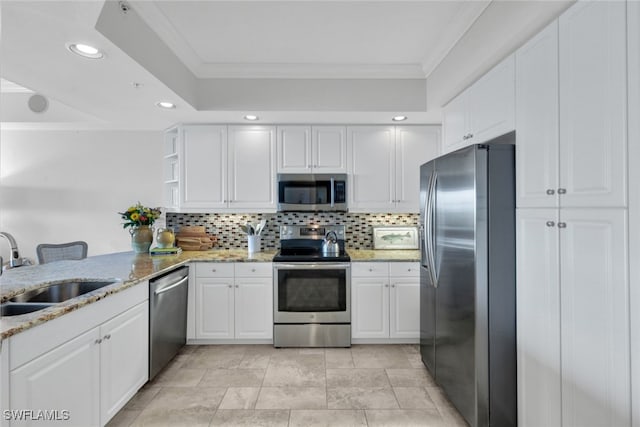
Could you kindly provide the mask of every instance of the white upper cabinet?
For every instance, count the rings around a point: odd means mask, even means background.
[[[443,135],[442,152],[446,153],[468,145],[482,143],[514,130],[515,126],[515,73],[514,58],[512,54],[497,65],[470,87],[443,108]]]
[[[578,3],[563,14],[560,18],[531,40],[517,52],[517,203],[518,207],[626,207],[627,146],[625,2],[589,2]]]
[[[346,173],[346,130],[344,126],[279,126],[277,131],[278,161],[278,173]]]
[[[519,49],[516,54],[516,132],[517,144],[516,155],[517,207],[558,207],[557,195],[559,167],[558,143],[559,139],[558,86],[558,22],[554,22]]]
[[[181,127],[181,149],[180,154],[182,163],[180,182],[180,208],[191,209],[219,209],[227,206],[227,127],[214,125],[200,125]]]
[[[360,210],[388,211],[394,207],[395,193],[395,130],[393,126],[355,126],[347,128],[348,135],[349,183],[349,210]]]
[[[276,193],[275,128],[268,126],[229,126],[228,135],[229,201],[229,208],[233,210],[245,210],[250,209],[271,210],[275,211],[276,205]]]
[[[626,128],[627,124],[626,105],[627,100],[626,71],[626,3],[621,1],[593,2],[586,1],[577,3],[559,18],[560,28],[559,54],[560,96],[560,188],[567,193],[561,195],[560,206],[580,207],[601,206],[626,207]]]
[[[310,173],[312,166],[311,131],[311,126],[278,126],[277,131],[277,169],[278,173]]]
[[[395,136],[396,140],[395,149],[395,211],[406,213],[419,212],[420,172],[420,165],[437,157],[439,153],[440,139],[440,126],[397,126]]]
[[[174,193],[174,183],[165,181],[165,202],[175,210],[190,212],[233,211],[239,212],[254,211],[266,212],[275,211],[276,205],[276,158],[275,128],[267,126],[188,125],[186,125],[179,128],[178,147],[178,158],[174,159],[172,155],[165,155],[165,167],[168,168],[169,162],[177,162],[176,170],[179,170],[179,202],[176,207],[172,199],[176,197]]]
[[[386,212],[401,212],[406,213],[419,212],[419,165],[437,157],[440,138],[440,128],[436,126],[354,126],[348,128],[347,134],[348,138],[349,180],[349,211]]]
[[[312,170],[317,173],[346,173],[347,169],[346,152],[347,154],[346,132],[346,128],[342,126],[312,126]]]

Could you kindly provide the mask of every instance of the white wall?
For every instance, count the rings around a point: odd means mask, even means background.
[[[0,230],[11,233],[17,241],[21,255],[36,260],[35,246],[40,243],[58,243],[80,240],[88,241],[89,256],[130,250],[130,236],[122,227],[118,213],[138,201],[148,206],[162,206],[162,133],[158,131],[122,131],[88,130],[78,131],[56,130],[3,130],[0,134]],[[0,255],[7,261],[9,254],[7,242],[3,238],[0,242]]]

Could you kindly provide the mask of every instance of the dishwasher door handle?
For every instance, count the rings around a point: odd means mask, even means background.
[[[166,287],[159,290],[155,290],[154,293],[155,295],[159,295],[179,286],[183,284],[188,280],[188,275],[177,282],[171,285]]]

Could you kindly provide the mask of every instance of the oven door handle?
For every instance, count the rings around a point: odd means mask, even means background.
[[[274,269],[337,269],[343,269],[350,268],[350,263],[324,263],[326,262],[310,263],[301,262],[299,263],[274,263]]]
[[[334,177],[331,177],[330,179],[330,183],[331,187],[330,192],[331,201],[330,206],[333,208],[335,205],[335,181]]]

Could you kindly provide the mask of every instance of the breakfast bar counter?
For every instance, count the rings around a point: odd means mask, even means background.
[[[245,249],[229,250],[184,251],[180,254],[151,256],[147,254],[136,254],[132,252],[125,252],[95,256],[77,261],[66,261],[23,267],[7,270],[0,278],[0,302],[5,302],[21,293],[49,285],[71,280],[110,281],[115,283],[35,312],[14,316],[5,316],[0,318],[0,341],[35,326],[132,287],[154,277],[170,271],[176,267],[191,262],[271,262],[276,251],[267,251],[251,254]]]

